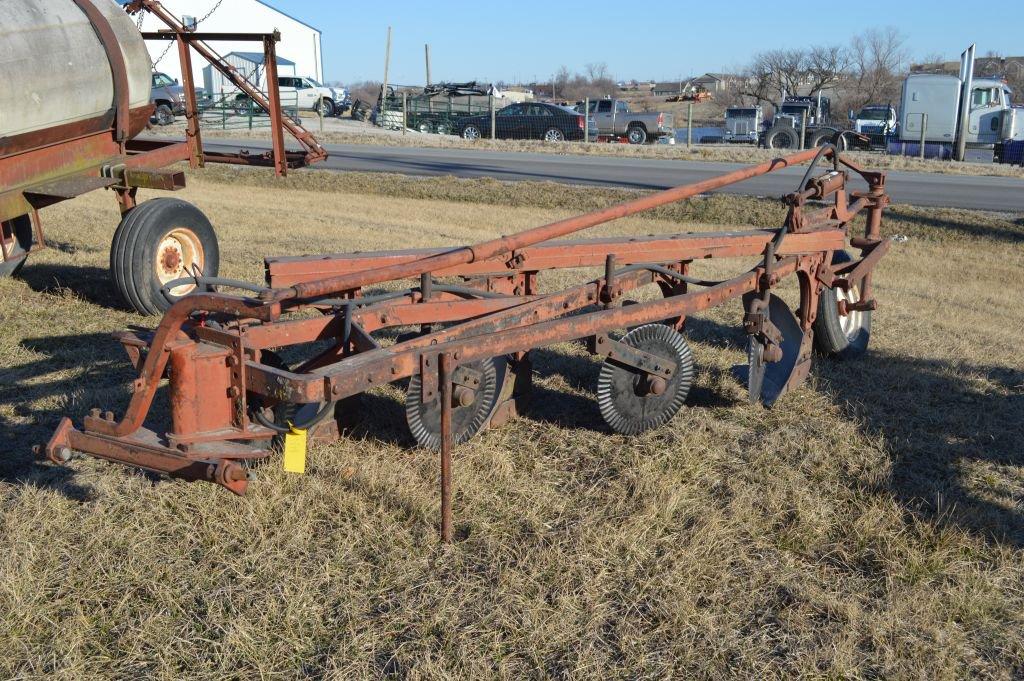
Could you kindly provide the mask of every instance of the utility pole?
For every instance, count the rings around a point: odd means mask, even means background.
[[[429,44],[425,44],[425,59],[426,81],[427,86],[431,85],[431,74],[430,53],[430,49]]]

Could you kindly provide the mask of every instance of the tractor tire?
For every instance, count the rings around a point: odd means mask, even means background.
[[[839,315],[838,303],[840,299],[851,302],[859,299],[859,289],[852,286],[849,293],[837,288],[823,290],[819,298],[818,313],[814,323],[814,337],[816,349],[823,355],[839,359],[852,359],[865,353],[869,344],[871,331],[871,310],[850,312],[846,315]],[[839,265],[852,262],[853,258],[845,251],[834,251],[832,265]]]
[[[640,124],[635,124],[627,130],[627,138],[630,144],[638,145],[642,145],[646,143],[648,139],[648,134],[646,129]]]
[[[30,216],[26,214],[3,223],[0,239],[4,240],[8,256],[6,260],[0,257],[0,277],[16,276],[24,265],[33,243],[33,230]]]
[[[115,286],[128,306],[143,315],[159,315],[173,304],[162,292],[163,286],[172,280],[189,276],[196,270],[209,277],[217,276],[219,269],[219,247],[215,231],[206,216],[192,204],[173,198],[157,198],[141,204],[126,214],[114,234],[110,255],[110,270]],[[178,286],[170,292],[175,300],[200,288],[193,284]]]
[[[797,149],[799,146],[799,132],[793,128],[786,126],[781,126],[770,129],[765,137],[765,142],[766,148],[773,149]]]

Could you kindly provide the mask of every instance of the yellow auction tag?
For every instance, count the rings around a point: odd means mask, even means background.
[[[287,472],[301,474],[305,472],[307,448],[307,431],[303,429],[298,429],[292,426],[290,432],[285,434],[284,443],[283,469]]]

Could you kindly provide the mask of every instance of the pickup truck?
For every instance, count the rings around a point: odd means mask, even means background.
[[[593,116],[597,126],[599,136],[618,138],[624,137],[632,144],[643,144],[656,141],[665,136],[674,141],[673,117],[671,113],[654,112],[648,113],[632,112],[625,100],[605,99],[590,101],[588,113]]]

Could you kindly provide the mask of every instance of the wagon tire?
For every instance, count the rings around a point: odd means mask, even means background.
[[[850,301],[859,299],[859,290],[853,286],[848,294],[837,287],[830,289],[824,289],[819,298],[818,311],[814,324],[814,332],[815,346],[820,354],[839,359],[851,359],[862,355],[866,352],[870,339],[872,318],[870,310],[851,312],[844,316],[839,314],[838,305],[841,298]],[[833,253],[832,264],[839,265],[852,262],[853,258],[845,251],[837,251]]]
[[[126,214],[115,233],[110,253],[110,268],[114,283],[125,302],[134,310],[145,315],[159,315],[173,304],[161,291],[162,287],[171,280],[189,276],[195,269],[210,277],[217,276],[219,269],[219,247],[214,229],[204,214],[192,204],[174,198],[159,198],[141,204]],[[170,291],[175,299],[205,287],[182,285]]]

